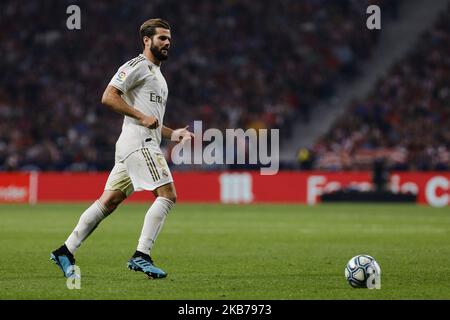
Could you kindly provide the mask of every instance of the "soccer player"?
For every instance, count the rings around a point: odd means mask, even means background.
[[[176,192],[170,170],[160,149],[160,143],[163,138],[185,142],[193,138],[193,134],[185,128],[173,130],[163,125],[163,121],[168,93],[167,84],[160,70],[161,62],[168,58],[171,42],[170,24],[161,19],[150,19],[143,23],[139,30],[144,53],[122,65],[109,83],[102,96],[102,104],[125,116],[121,133],[116,144],[115,157],[115,164],[108,178],[102,195],[82,214],[76,227],[62,246],[51,253],[50,257],[63,272],[65,277],[75,277],[75,263],[74,254],[86,238],[92,233],[102,220],[112,213],[133,191],[151,190],[156,198],[146,214],[142,230],[135,253],[126,264],[130,270],[140,271],[152,278],[165,278],[167,273],[154,265],[150,255],[153,246],[168,214],[176,202]]]

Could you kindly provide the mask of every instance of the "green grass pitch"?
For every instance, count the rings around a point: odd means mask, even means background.
[[[80,290],[69,290],[60,270],[49,259],[49,253],[66,239],[78,220],[79,216],[88,204],[55,204],[51,205],[0,205],[0,299],[197,299],[289,299],[450,299],[450,208],[437,209],[421,206],[399,205],[322,205],[314,207],[287,205],[196,205],[178,204],[170,214],[154,248],[152,255],[156,263],[170,274],[165,280],[149,280],[144,274],[126,270],[126,262],[135,249],[147,207],[140,204],[124,204],[98,227],[77,252],[76,258],[82,277]],[[350,257],[364,252],[377,258],[382,270],[381,290],[353,289],[344,280],[344,268]]]

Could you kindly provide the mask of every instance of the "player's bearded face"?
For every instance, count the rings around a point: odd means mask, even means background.
[[[150,49],[153,55],[160,61],[162,61],[168,59],[169,47],[168,45],[163,44],[159,46],[158,46],[152,42]]]

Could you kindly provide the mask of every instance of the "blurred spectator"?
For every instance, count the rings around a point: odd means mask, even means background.
[[[373,92],[365,100],[353,102],[344,116],[336,122],[328,134],[318,141],[315,147],[316,159],[315,168],[330,170],[353,169],[369,169],[376,158],[384,158],[389,169],[400,170],[449,170],[450,162],[450,30],[450,6],[433,29],[424,34],[416,45],[412,53],[396,64],[385,78],[380,80]]]
[[[313,165],[313,155],[310,150],[309,150],[306,148],[301,148],[298,153],[297,156],[298,163],[301,170],[311,170]]]
[[[289,137],[294,122],[300,119],[308,121],[310,108],[320,99],[332,95],[335,82],[357,75],[360,61],[368,58],[378,34],[361,27],[365,22],[367,4],[375,3],[385,6],[383,12],[396,14],[395,0],[335,0],[226,1],[192,0],[179,1],[167,0],[125,0],[93,1],[43,0],[39,1],[3,1],[0,13],[1,68],[0,83],[0,170],[38,169],[43,170],[109,170],[113,164],[114,144],[120,132],[123,117],[108,110],[99,103],[103,90],[119,66],[141,52],[137,31],[141,23],[151,17],[163,17],[171,23],[173,42],[170,61],[164,64],[162,68],[170,89],[165,122],[170,127],[183,127],[196,119],[205,121],[204,128],[215,127],[220,129],[238,127],[281,128],[282,138]],[[66,28],[66,7],[76,3],[81,9],[81,30],[71,31]]]

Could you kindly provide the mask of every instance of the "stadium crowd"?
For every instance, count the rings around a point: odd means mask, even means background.
[[[313,166],[317,169],[335,170],[350,169],[368,169],[376,159],[384,161],[388,168],[396,170],[450,170],[450,164],[450,10],[450,6],[434,27],[420,38],[409,55],[397,63],[379,83],[366,99],[352,103],[345,115],[336,122],[331,130],[316,145],[313,151],[315,161]]]
[[[150,17],[163,17],[171,23],[173,42],[170,60],[162,66],[170,91],[164,123],[171,127],[182,127],[197,119],[205,122],[203,127],[228,128],[282,128],[281,134],[285,137],[290,135],[290,129],[294,121],[308,121],[308,110],[320,99],[332,95],[335,83],[358,74],[358,64],[369,57],[377,39],[377,32],[368,32],[365,26],[367,3],[381,5],[386,15],[397,16],[397,0],[335,0],[226,1],[188,0],[183,1],[155,0],[72,1],[46,0],[21,2],[4,1],[0,13],[1,68],[0,83],[0,170],[109,170],[113,164],[114,144],[121,130],[122,117],[108,110],[100,104],[100,98],[105,87],[120,65],[138,54],[141,50],[137,31],[141,23]],[[76,3],[81,9],[81,30],[67,30],[66,25],[66,7]]]

